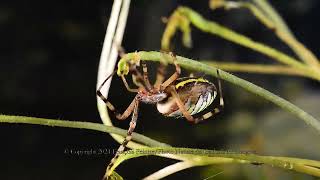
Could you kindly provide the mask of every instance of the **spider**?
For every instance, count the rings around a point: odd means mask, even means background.
[[[132,73],[133,83],[139,87],[135,89],[130,87],[129,86],[124,75],[120,75],[123,82],[126,88],[129,92],[135,92],[136,96],[126,110],[122,113],[117,112],[115,108],[100,91],[109,78],[113,76],[114,72],[106,78],[96,91],[97,96],[104,101],[108,109],[115,113],[115,117],[119,120],[126,120],[132,113],[132,118],[125,138],[119,147],[115,155],[109,164],[104,179],[107,179],[109,175],[108,172],[128,143],[132,138],[132,134],[136,126],[138,115],[139,104],[141,103],[151,104],[155,104],[159,112],[165,116],[178,118],[181,117],[185,117],[189,122],[198,123],[220,112],[224,105],[224,101],[222,96],[221,83],[218,77],[218,91],[214,84],[203,78],[186,77],[178,78],[182,70],[176,61],[176,56],[169,52],[175,66],[175,71],[166,81],[164,78],[164,66],[161,62],[158,70],[156,80],[154,85],[151,84],[148,75],[148,70],[145,62],[141,61],[143,73],[139,72],[137,67],[140,63],[140,58],[138,63],[130,64],[128,71]],[[200,113],[208,107],[215,99],[219,92],[220,104],[214,108],[213,111],[208,112],[199,117],[193,117],[193,115]],[[219,70],[217,70],[217,74],[219,77]]]

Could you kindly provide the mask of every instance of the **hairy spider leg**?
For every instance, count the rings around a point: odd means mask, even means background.
[[[220,78],[220,74],[218,69],[217,68],[217,73],[218,79],[217,77],[218,84],[219,94],[220,100],[220,104],[219,105],[223,107],[224,105],[224,101],[222,92],[222,88]]]
[[[107,81],[114,73],[114,71],[111,75],[110,74],[99,87],[96,93],[105,103],[108,109],[110,109],[115,115],[118,120],[122,120],[126,119],[133,113],[131,122],[130,120],[130,125],[125,138],[121,145],[119,147],[115,155],[109,164],[105,175],[103,179],[107,179],[109,175],[108,172],[113,165],[116,160],[119,156],[121,152],[123,152],[125,148],[128,143],[132,138],[132,133],[134,130],[136,125],[138,113],[138,108],[140,100],[139,100],[137,95],[128,107],[122,114],[116,111],[116,110],[112,104],[108,101],[106,97],[102,95],[101,90],[103,86]],[[121,76],[124,83],[128,91],[130,90],[128,89],[132,90],[128,85],[124,76]]]
[[[104,85],[108,80],[109,79],[114,75],[115,71],[107,77],[99,87],[96,92],[97,96],[102,100],[103,100],[107,107],[109,109],[114,113],[117,119],[122,120],[126,119],[132,112],[134,107],[134,101],[132,102],[131,103],[128,107],[122,114],[116,111],[115,107],[114,107],[110,101],[108,101],[106,97],[102,95],[101,90]],[[134,90],[127,86],[126,86],[128,91],[130,90]],[[124,82],[124,84],[127,84],[125,80],[125,78],[122,78]],[[136,90],[138,90],[137,88]]]
[[[138,96],[136,96],[133,101],[134,106],[133,111],[132,118],[130,122],[129,128],[128,129],[127,134],[125,138],[119,147],[115,155],[112,159],[107,167],[107,169],[103,179],[108,179],[109,175],[110,176],[109,172],[110,170],[113,166],[115,162],[119,157],[119,156],[125,149],[125,148],[129,142],[130,142],[132,138],[132,134],[136,126],[137,121],[138,117],[138,112],[140,100],[139,101]]]
[[[164,54],[168,54],[168,52],[164,51],[160,51],[161,53],[160,59],[160,63],[158,68],[157,71],[156,80],[154,84],[154,86],[155,88],[160,90],[160,87],[163,82],[164,82],[165,78],[166,69],[167,63],[162,61],[166,61],[164,55]]]
[[[175,86],[171,85],[173,86],[170,86],[170,92],[172,96],[175,100],[177,105],[178,105],[179,109],[185,118],[189,121],[194,122],[194,118],[193,117],[187,110],[180,98],[177,92],[176,91]]]
[[[134,84],[138,87],[145,87],[145,83],[142,75],[137,69],[136,66],[131,66],[129,71],[132,73],[132,79]]]
[[[143,77],[140,72],[136,69],[136,65],[131,65],[129,69],[129,72],[132,72],[132,75],[133,83],[138,87],[144,86],[145,83],[144,82]],[[125,56],[125,50],[121,45],[117,44],[115,44],[117,48],[119,56],[122,58]],[[124,76],[121,76],[121,78],[123,82],[126,87],[127,90],[131,92],[138,92],[138,89],[134,89],[130,88]]]
[[[181,69],[179,65],[177,64],[175,55],[173,53],[169,53],[169,55],[173,58],[173,62],[175,66],[176,70],[176,72],[170,76],[167,80],[160,85],[160,90],[164,90],[165,89],[171,84],[179,77],[181,73]]]
[[[146,87],[146,89],[150,92],[152,88],[151,84],[149,80],[148,73],[148,69],[146,64],[143,60],[141,63],[142,65],[143,73],[143,77]]]
[[[136,93],[140,90],[137,88],[130,88],[128,83],[127,83],[126,79],[124,75],[121,75],[121,78],[126,88],[129,92],[134,92]]]
[[[165,65],[160,62],[160,64],[157,70],[156,80],[154,84],[154,87],[158,89],[160,89],[160,85],[164,82],[165,76]]]

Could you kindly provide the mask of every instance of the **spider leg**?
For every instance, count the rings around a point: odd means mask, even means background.
[[[111,103],[111,102],[106,99],[100,92],[101,91],[97,91],[97,95],[104,101],[108,109],[110,109],[115,115],[118,120],[123,120],[127,119],[129,115],[133,112],[136,99],[135,98],[123,113],[119,113]]]
[[[98,93],[98,91],[101,95],[102,96],[101,92],[100,92],[105,83],[113,76],[116,71],[114,71],[108,76],[107,77],[101,84],[97,90],[97,95]]]
[[[131,68],[130,66],[130,71],[132,74],[132,78],[133,82],[136,86],[141,87],[141,86],[144,87],[144,82],[142,74],[137,70],[136,66],[132,66]]]
[[[113,166],[115,162],[119,157],[119,156],[124,150],[127,145],[131,140],[132,138],[132,134],[136,126],[136,124],[138,116],[138,112],[139,102],[140,102],[137,97],[133,100],[133,111],[132,118],[130,122],[130,125],[128,129],[127,134],[125,138],[119,147],[115,155],[112,159],[108,166],[107,167],[106,172],[103,179],[109,179],[107,178],[111,175],[109,172],[110,170]]]
[[[122,114],[116,111],[115,107],[108,101],[106,97],[102,95],[101,90],[103,86],[107,81],[115,72],[112,73],[112,74],[107,77],[99,87],[96,92],[96,95],[106,104],[107,108],[111,110],[115,115],[117,119],[122,120],[126,119],[132,112],[134,107],[134,99],[132,102],[128,107]],[[124,80],[126,79],[123,76]]]
[[[163,90],[171,84],[178,78],[181,73],[181,69],[179,65],[178,65],[176,61],[176,57],[172,54],[174,53],[169,53],[172,58],[173,58],[173,62],[175,66],[176,70],[176,72],[170,76],[167,80],[160,85],[160,90]]]
[[[105,83],[114,75],[115,71],[107,77],[101,84],[98,88],[96,92],[96,95],[102,100],[106,103],[107,107],[109,107],[108,104],[108,103],[110,104],[112,103],[109,103],[106,97],[102,95],[101,90]],[[114,108],[111,104],[111,108],[115,109]]]
[[[220,77],[219,69],[217,69],[217,73],[218,77],[217,79],[218,83],[219,94],[220,100],[220,104],[219,104],[222,108],[224,105],[224,101],[222,92],[222,88],[221,84]]]
[[[146,88],[149,92],[152,88],[152,87],[149,80],[148,74],[148,70],[147,66],[145,62],[141,62],[143,69],[143,77],[146,87]]]
[[[130,88],[128,84],[124,75],[122,75],[121,78],[126,88],[129,92],[137,92],[140,90],[137,88]]]
[[[184,105],[184,104],[181,100],[177,92],[176,91],[174,86],[172,86],[174,85],[170,86],[170,91],[172,96],[175,100],[178,106],[180,111],[187,120],[191,122],[195,122],[195,120],[191,114],[189,113]]]
[[[147,68],[144,62],[143,64],[142,62],[144,73],[143,75],[137,70],[136,65],[132,65],[130,68],[130,72],[132,73],[132,79],[134,84],[139,87],[145,87],[150,89],[148,90],[150,90],[152,86],[150,84],[150,80],[149,82]],[[128,84],[126,81],[125,84]],[[125,79],[124,80],[125,82]]]
[[[161,63],[160,64],[157,70],[156,80],[154,84],[154,87],[158,89],[160,89],[160,87],[164,80],[165,76],[165,65]]]
[[[200,117],[195,119],[195,123],[198,123],[215,115],[222,111],[222,110],[224,106],[224,102],[222,93],[221,82],[219,76],[220,78],[220,74],[218,68],[217,71],[218,78],[217,79],[218,83],[219,99],[219,103],[218,107],[216,107],[211,111],[205,114]]]
[[[143,79],[141,77],[142,77],[140,73],[137,70],[135,65],[133,65],[131,66],[129,71],[133,73],[134,75],[131,76],[136,76],[140,77],[138,78],[137,77],[138,81],[142,81],[139,79]],[[125,49],[119,44],[115,42],[114,43],[114,44],[116,47],[118,51],[119,56],[122,58],[125,56]],[[124,76],[121,76],[121,78],[126,88],[129,92],[138,92],[138,89],[130,88]],[[136,78],[132,78],[135,80],[133,81],[136,86],[140,87],[141,85],[137,83]]]

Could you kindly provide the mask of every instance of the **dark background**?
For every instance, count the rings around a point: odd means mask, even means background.
[[[95,92],[97,68],[107,23],[113,1],[31,1],[1,1],[0,6],[1,45],[0,84],[0,114],[16,115],[101,123],[97,110]],[[141,105],[136,131],[155,139],[175,146],[227,150],[252,150],[258,153],[319,159],[319,154],[314,152],[320,146],[312,144],[305,146],[296,138],[301,137],[297,132],[309,132],[312,139],[318,138],[314,132],[301,121],[268,102],[223,81],[223,86],[226,105],[224,112],[208,122],[193,126],[181,118],[177,120],[163,117],[150,105]],[[1,124],[0,131],[1,142],[0,157],[0,179],[100,179],[104,174],[106,165],[111,159],[112,155],[76,155],[66,154],[64,150],[88,150],[117,149],[118,145],[109,135],[99,132],[79,129],[55,128],[35,125]],[[213,11],[209,10],[207,1],[145,1],[132,1],[123,45],[127,52],[138,50],[159,50],[161,37],[165,26],[160,19],[164,16],[168,16],[180,5],[189,6],[206,17],[251,37],[255,40],[263,42],[292,55],[291,51],[268,30],[245,10],[235,10],[227,12],[221,10]],[[211,59],[252,63],[256,62],[268,64],[275,62],[264,56],[193,28],[192,28],[193,48],[188,50],[182,46],[179,33],[174,39],[174,53],[196,59]],[[315,0],[272,1],[299,40],[319,57],[319,14],[320,2]],[[305,78],[269,75],[241,74],[236,74],[289,100],[318,117],[317,106],[319,83]],[[133,159],[118,167],[118,172],[126,178],[132,177],[141,178],[176,161],[155,157]],[[270,173],[287,177],[296,176],[307,178],[296,173],[291,173],[271,168],[246,166],[239,172],[240,166],[233,167],[227,166],[225,173],[216,177],[252,179],[259,177],[270,177]],[[114,78],[109,97],[120,110],[124,110],[135,95],[127,92],[118,78]],[[195,168],[172,175],[167,179],[185,178],[194,179],[205,178],[224,168],[220,166],[207,168]],[[266,123],[268,118],[272,120],[288,119],[283,126],[288,127],[291,123],[296,124],[293,131],[294,136],[288,135],[288,131],[283,128],[274,129]],[[293,146],[276,146],[282,144],[273,140],[283,136],[282,142],[293,141]],[[115,122],[115,125],[127,129],[129,121]],[[252,175],[252,171],[259,172],[257,176]],[[151,70],[156,66],[150,62]]]

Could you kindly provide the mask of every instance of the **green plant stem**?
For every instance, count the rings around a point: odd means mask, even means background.
[[[205,150],[201,149],[181,148],[166,147],[164,148],[146,148],[127,151],[127,152],[120,155],[118,159],[115,163],[116,165],[114,168],[124,161],[129,159],[143,156],[156,155],[164,153],[185,155],[189,157],[185,163],[188,163],[186,168],[197,166],[201,166],[219,164],[234,163],[247,164],[251,163],[256,164],[264,164],[285,169],[287,170],[291,170],[311,175],[320,177],[320,162],[311,160],[295,158],[284,157],[268,156],[263,156],[250,153],[244,153],[225,151]]]
[[[167,176],[175,173],[185,169],[190,168],[194,166],[194,164],[188,161],[182,161],[171,165],[164,167],[166,168],[161,169],[158,171],[142,179],[144,180],[148,180],[161,179]]]
[[[305,72],[301,71],[298,70],[292,67],[284,65],[270,65],[258,64],[238,63],[219,61],[217,61],[201,60],[202,63],[207,64],[214,67],[228,71],[237,72],[251,73],[270,74],[294,75],[298,76],[309,77]]]
[[[249,8],[254,15],[264,24],[269,28],[274,29],[277,36],[289,46],[298,54],[297,52],[303,55],[306,60],[310,66],[300,62],[296,59],[285,54],[264,44],[256,42],[247,37],[233,31],[223,26],[211,21],[204,19],[201,15],[189,8],[185,7],[179,7],[170,17],[166,28],[163,34],[161,46],[163,50],[169,50],[170,42],[171,39],[176,32],[177,28],[181,30],[183,34],[184,44],[191,44],[191,37],[190,32],[189,21],[196,27],[205,32],[215,34],[223,38],[235,43],[239,44],[257,51],[261,53],[269,56],[282,63],[286,64],[295,69],[295,74],[303,74],[304,77],[308,77],[320,81],[320,65],[315,57],[312,53],[293,37],[285,33],[276,27],[273,21],[272,21],[262,12],[252,4],[246,3],[237,2],[239,8],[240,7],[245,7]],[[187,38],[188,43],[185,42]],[[236,2],[232,2],[232,4],[236,3]],[[289,70],[292,72],[292,69]]]
[[[293,37],[295,36],[293,34],[287,25],[283,20],[279,14],[280,13],[277,13],[275,9],[269,4],[267,0],[253,0],[253,1],[260,9],[264,11],[264,12],[276,25],[279,29],[280,30],[289,35]]]
[[[316,129],[319,134],[320,132],[320,122],[312,116],[296,106],[282,98],[254,84],[221,70],[219,70],[220,74],[219,78],[229,82],[242,88],[252,93],[260,96],[269,101],[270,101],[279,106],[283,109],[287,111],[301,119],[308,125]],[[217,68],[198,62],[194,60],[179,56],[177,56],[177,61],[179,65],[186,69],[194,71],[202,72],[213,76],[218,78],[217,73]],[[141,60],[158,61],[162,60],[160,52],[152,51],[149,52],[143,51],[138,52]],[[135,53],[128,53],[118,62],[118,69],[121,73],[123,66],[124,68],[127,63],[131,63],[129,61],[138,55]],[[172,58],[171,61],[170,63],[172,63]]]
[[[293,170],[311,175],[320,176],[320,162],[312,160],[302,159],[287,157],[281,157],[261,156],[250,154],[241,154],[219,151],[214,151],[197,149],[179,148],[172,148],[165,144],[161,143],[139,134],[135,133],[133,135],[133,140],[150,146],[159,147],[161,148],[150,148],[140,149],[133,151],[129,151],[121,155],[121,156],[116,164],[118,165],[125,160],[142,156],[151,155],[161,155],[161,153],[177,155],[184,157],[184,160],[187,164],[190,163],[188,167],[214,164],[229,163],[262,163],[287,169]],[[19,116],[14,116],[0,115],[0,123],[16,123],[33,124],[50,126],[55,127],[64,127],[85,129],[118,134],[124,136],[127,131],[114,127],[109,127],[101,124],[85,122],[58,120],[54,120],[42,118],[38,118]]]
[[[314,68],[318,68],[318,72],[320,67],[316,56],[301,43],[296,39],[290,31],[286,24],[284,22],[274,9],[267,2],[261,3],[262,7],[258,8],[253,4],[249,2],[243,2],[225,1],[220,5],[225,7],[225,9],[236,8],[245,8],[249,9],[252,14],[263,24],[268,28],[271,30],[285,43],[304,61],[310,65]],[[259,8],[264,8],[265,12],[264,13],[262,9]],[[272,14],[267,14],[267,12]],[[274,20],[270,19],[273,18]],[[260,0],[258,1],[261,2]]]
[[[116,127],[111,126],[107,126],[102,124],[87,122],[72,121],[62,120],[57,120],[42,118],[29,117],[21,116],[16,116],[0,115],[0,123],[10,123],[29,124],[42,125],[54,127],[58,127],[75,128],[93,130],[103,132],[118,134],[122,136],[126,136],[127,131]],[[137,142],[139,142],[151,147],[169,147],[169,145],[167,144],[156,141],[150,138],[137,133],[133,133],[133,140]]]
[[[253,4],[249,2],[239,1],[231,1],[225,0],[227,1],[221,1],[221,4],[217,4],[219,5],[212,3],[210,7],[210,8],[214,10],[218,8],[224,7],[225,10],[229,10],[237,8],[247,8],[259,21],[267,27],[271,29],[274,29],[275,27],[274,22],[267,17],[264,12],[263,12]],[[213,2],[217,0],[211,0]]]
[[[98,68],[96,90],[107,77],[109,75],[113,72],[116,65],[117,60],[118,56],[118,50],[117,46],[121,46],[122,40],[126,25],[128,13],[129,13],[130,4],[131,0],[114,0],[110,17],[108,21],[108,25],[100,57],[99,67]],[[109,117],[107,108],[104,102],[97,95],[97,101],[98,111],[102,121],[104,125],[113,126],[111,121]],[[112,77],[105,83],[103,88],[101,89],[101,93],[107,97]],[[124,139],[123,137],[116,134],[110,134],[110,136],[114,138],[117,142],[121,143]],[[134,147],[143,147],[143,145],[130,141],[127,146]]]
[[[297,40],[285,22],[281,17],[277,11],[265,0],[253,0],[255,4],[257,4],[260,9],[265,12],[266,16],[267,16],[272,20],[274,24],[274,28],[275,32],[280,39],[284,42],[304,61],[310,65],[316,68],[320,69],[320,66],[319,61],[315,55],[301,43]]]
[[[187,7],[180,7],[176,10],[188,18],[194,26],[205,32],[211,33],[221,37],[225,39],[240,45],[247,47],[251,49],[259,52],[275,59],[282,63],[295,67],[302,69],[306,69],[306,66],[297,60],[275,49],[261,43],[256,42],[245,36],[235,32],[212,21],[207,20],[204,18],[199,14],[191,9]]]
[[[127,131],[113,126],[109,126],[102,124],[87,122],[72,121],[62,120],[57,120],[42,118],[20,116],[0,115],[0,123],[23,124],[43,125],[46,126],[55,127],[74,128],[91,130],[120,135],[125,138]],[[132,140],[138,143],[139,143],[137,147],[130,147],[133,148],[146,148],[147,146],[154,147],[170,147],[170,145],[160,142],[157,141],[150,138],[134,132]],[[178,160],[185,161],[187,158],[183,156],[175,154],[159,154],[159,156]]]

